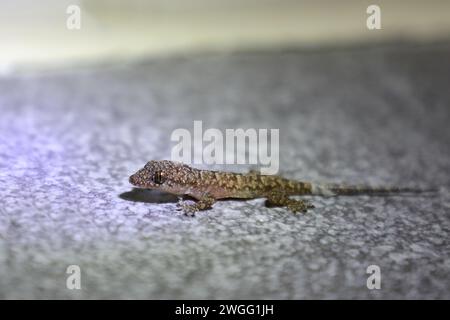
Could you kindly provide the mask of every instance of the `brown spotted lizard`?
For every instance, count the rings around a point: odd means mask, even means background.
[[[187,195],[197,200],[194,204],[179,201],[179,208],[189,215],[194,215],[195,211],[210,209],[218,199],[231,198],[251,199],[256,198],[266,198],[269,205],[274,206],[284,206],[293,212],[304,212],[315,207],[307,201],[291,199],[290,196],[299,195],[347,195],[370,194],[384,194],[396,192],[421,192],[422,190],[406,188],[376,188],[365,186],[347,186],[335,184],[317,184],[286,179],[282,177],[273,175],[261,175],[255,172],[245,174],[195,169],[182,163],[165,160],[159,161],[150,161],[141,169],[129,177],[130,183],[139,188],[150,189],[156,189],[180,196]]]

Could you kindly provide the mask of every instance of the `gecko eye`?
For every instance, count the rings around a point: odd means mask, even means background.
[[[153,176],[153,179],[152,179],[155,184],[162,184],[164,182],[164,178],[161,173],[160,171],[156,171]]]

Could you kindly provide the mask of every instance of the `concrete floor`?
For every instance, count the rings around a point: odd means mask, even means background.
[[[448,190],[450,179],[449,45],[429,46],[400,45],[374,48],[353,48],[324,51],[258,52],[200,55],[155,60],[118,66],[0,78],[0,200],[0,298],[149,298],[156,299],[239,298],[333,299],[338,298],[450,298],[450,195]],[[218,202],[213,209],[194,218],[185,217],[175,210],[175,199],[168,195],[144,191],[132,191],[127,177],[150,159],[168,159],[173,145],[169,136],[175,128],[192,128],[193,120],[203,120],[205,127],[228,128],[280,128],[281,173],[288,177],[305,180],[414,186],[440,186],[440,192],[418,196],[312,198],[317,208],[305,215],[294,215],[282,208],[266,208],[263,200]],[[81,267],[81,290],[67,290],[66,285],[66,268],[73,263]],[[368,290],[366,267],[377,264],[381,269],[381,290]]]

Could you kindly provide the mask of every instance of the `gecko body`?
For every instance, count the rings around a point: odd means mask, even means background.
[[[326,196],[337,195],[384,194],[398,192],[416,192],[420,190],[405,188],[375,188],[367,186],[347,186],[335,184],[317,184],[287,179],[279,176],[271,175],[262,175],[252,172],[246,174],[196,169],[182,163],[165,160],[158,161],[152,160],[129,178],[131,184],[139,188],[159,190],[180,196],[188,195],[198,201],[192,205],[185,202],[179,202],[179,207],[187,214],[192,215],[197,211],[210,209],[218,199],[233,198],[247,199],[260,198],[266,198],[269,205],[274,206],[285,206],[293,212],[304,212],[315,207],[307,201],[291,199],[290,197],[296,195],[322,195]]]

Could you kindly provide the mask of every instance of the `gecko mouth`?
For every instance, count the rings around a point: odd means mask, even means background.
[[[135,175],[131,175],[129,178],[129,182],[133,185],[137,185],[137,180]]]
[[[147,175],[142,172],[142,170],[139,171],[129,177],[129,183],[133,185],[134,187],[147,189],[150,188],[155,187],[150,183],[149,185]]]
[[[129,181],[132,185],[136,187],[141,188],[143,187],[142,179],[136,174],[134,174],[129,177]]]

